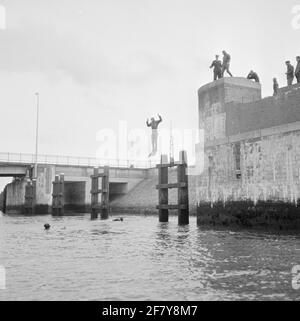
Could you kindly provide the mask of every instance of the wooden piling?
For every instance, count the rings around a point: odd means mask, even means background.
[[[64,215],[64,174],[59,174],[61,175],[56,175],[53,184],[52,203],[52,215],[56,216],[60,216]]]
[[[52,184],[53,185],[52,198],[52,215],[58,215],[57,211],[58,207],[58,196],[57,198],[58,190],[59,176],[57,175],[55,175],[55,179]]]
[[[64,215],[64,188],[65,190],[64,185],[64,174],[60,174],[59,191],[59,215]]]
[[[99,173],[99,169],[98,168],[94,168],[94,173],[91,177],[91,219],[97,219],[100,211],[101,215],[101,219],[108,219],[109,215],[109,167],[105,165],[103,173]],[[99,189],[99,178],[101,178],[101,189]],[[99,194],[101,194],[101,201],[99,204]]]
[[[25,206],[24,204],[25,214],[26,214],[30,215],[35,214],[36,193],[36,181],[34,180],[29,180],[27,183],[26,187],[25,185]]]
[[[106,166],[104,168],[104,173],[102,179],[102,184],[101,203],[101,219],[108,219],[109,215],[109,168],[110,167]]]
[[[159,222],[168,222],[169,218],[169,209],[167,208],[163,208],[163,206],[168,205],[168,187],[164,188],[160,188],[159,191],[159,207],[160,205],[159,212]],[[162,155],[161,158],[161,165],[163,165],[158,168],[159,181],[159,185],[163,186],[168,184],[168,167],[164,166],[162,166],[168,164],[168,156],[166,155]]]
[[[189,204],[188,185],[187,164],[187,154],[184,150],[180,152],[179,164],[177,168],[177,177],[179,186],[178,187],[178,224],[181,225],[185,225],[189,224]]]
[[[156,186],[159,192],[159,204],[157,207],[159,210],[159,222],[168,222],[169,210],[178,210],[178,225],[185,225],[189,224],[189,208],[188,185],[187,162],[187,155],[185,151],[181,151],[179,157],[179,162],[175,163],[174,160],[168,164],[168,158],[166,155],[162,155],[161,162],[158,166],[157,164],[159,180],[159,185]],[[168,205],[168,190],[176,188],[178,189],[178,200],[177,205]],[[173,167],[177,167],[177,183],[169,184],[168,179],[168,169]]]
[[[99,172],[98,168],[94,168],[93,176],[91,176],[91,215],[91,219],[97,219],[98,217],[98,210],[97,205],[98,207],[99,183],[99,175],[98,177]]]

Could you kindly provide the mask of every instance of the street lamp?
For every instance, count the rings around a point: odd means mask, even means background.
[[[35,155],[35,171],[34,175],[35,179],[37,179],[37,175],[38,159],[38,143],[39,125],[39,94],[38,92],[34,95],[36,95],[37,110],[36,121],[36,138]]]

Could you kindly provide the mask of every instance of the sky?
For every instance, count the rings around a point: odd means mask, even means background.
[[[44,154],[84,156],[96,156],[99,149],[98,132],[105,128],[117,131],[120,121],[125,121],[129,130],[139,128],[145,129],[145,119],[160,113],[163,117],[162,129],[176,128],[181,129],[196,129],[198,123],[197,100],[197,89],[212,80],[212,72],[209,67],[215,55],[225,49],[232,55],[231,69],[235,76],[246,76],[251,69],[255,70],[261,78],[264,96],[272,95],[272,78],[277,77],[281,86],[286,84],[284,62],[288,59],[293,61],[300,52],[298,18],[297,11],[300,1],[240,0],[212,1],[194,0],[74,0],[0,0],[0,7],[5,8],[6,28],[0,29],[0,152],[11,152],[34,153],[35,133],[36,92],[40,92],[40,118],[39,153]]]

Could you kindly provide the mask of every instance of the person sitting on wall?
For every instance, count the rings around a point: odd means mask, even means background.
[[[290,61],[286,61],[287,71],[286,73],[287,77],[287,82],[288,86],[289,86],[293,85],[294,75],[295,75],[294,72],[294,66],[292,66]]]
[[[214,68],[213,72],[214,74],[214,81],[218,80],[216,79],[221,79],[222,77],[222,63],[219,59],[219,55],[216,55],[215,58],[216,58],[212,63],[210,67],[210,68]]]
[[[277,96],[278,94],[279,85],[277,79],[275,78],[273,78],[273,92],[274,90],[273,96]]]
[[[255,80],[255,82],[259,83],[260,81],[257,73],[252,70],[251,70],[247,77],[247,79],[251,80]]]
[[[300,56],[297,56],[296,58],[297,62],[296,71],[295,69],[295,74],[297,81],[298,85],[300,82]]]

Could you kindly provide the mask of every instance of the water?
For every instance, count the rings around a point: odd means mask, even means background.
[[[208,231],[196,227],[195,218],[191,218],[191,224],[187,227],[177,227],[177,217],[171,217],[169,224],[160,224],[156,216],[125,216],[124,222],[102,221],[91,221],[88,215],[57,218],[49,216],[24,217],[20,216],[0,216],[0,264],[5,266],[7,279],[6,290],[0,290],[0,300],[300,300],[300,292],[292,289],[291,267],[300,264],[300,238],[294,235],[281,236],[255,232]],[[52,226],[49,231],[45,231],[43,226],[47,221]]]

